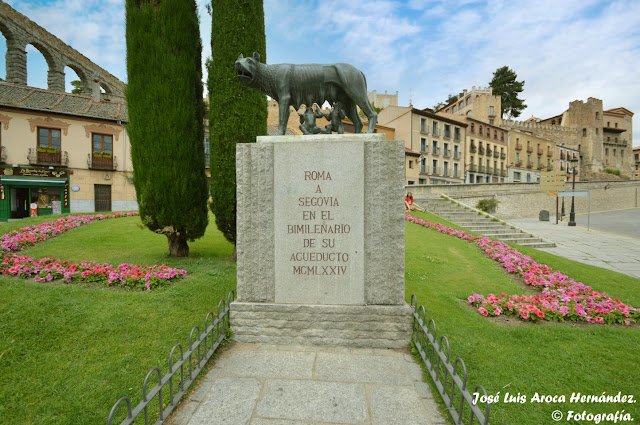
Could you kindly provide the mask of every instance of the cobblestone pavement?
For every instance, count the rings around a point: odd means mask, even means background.
[[[253,344],[235,342],[223,351],[206,377],[200,381],[198,389],[187,398],[167,423],[171,425],[209,425],[213,424],[248,425],[305,425],[316,424],[417,425],[446,424],[435,403],[429,387],[423,380],[422,370],[407,350],[377,349],[318,346]]]
[[[573,227],[567,226],[568,217],[564,218],[564,222],[555,223],[553,215],[548,222],[540,221],[536,218],[511,220],[509,222],[521,228],[556,244],[556,248],[542,248],[541,250],[569,259],[623,273],[640,279],[640,238],[633,237],[638,233],[638,227],[640,223],[640,209],[592,214],[590,220],[590,230],[586,229],[587,221],[587,215],[581,215],[576,218],[577,226]]]

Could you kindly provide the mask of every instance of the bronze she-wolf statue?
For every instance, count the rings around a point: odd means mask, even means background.
[[[278,134],[284,135],[287,127],[291,105],[297,110],[303,103],[309,107],[315,103],[322,105],[326,100],[330,103],[339,102],[343,105],[346,116],[353,122],[356,133],[361,133],[363,126],[357,110],[358,105],[368,118],[368,132],[373,132],[377,121],[377,114],[369,102],[367,95],[366,79],[363,73],[351,65],[345,63],[327,64],[275,64],[271,65],[260,63],[260,56],[257,52],[253,56],[245,58],[242,54],[235,63],[235,69],[237,77],[242,84],[260,91],[277,101],[279,105],[279,123]]]

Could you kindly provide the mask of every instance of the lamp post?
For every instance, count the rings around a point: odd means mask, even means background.
[[[572,200],[568,226],[576,226],[575,218],[574,201],[574,196],[572,196]],[[576,169],[578,162],[578,158],[574,157],[571,161],[572,166],[573,170],[572,192],[576,191],[575,190]]]

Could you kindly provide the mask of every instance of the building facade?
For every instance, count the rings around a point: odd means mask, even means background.
[[[510,182],[540,182],[540,172],[551,171],[555,169],[556,145],[555,141],[535,136],[534,134],[514,129],[509,130],[509,174],[508,178]]]
[[[578,150],[560,145],[556,145],[555,164],[555,171],[563,171],[565,174],[565,181],[573,181],[575,170],[575,180],[580,182],[580,171],[579,173],[580,165],[580,158]]]
[[[408,107],[389,106],[378,113],[378,123],[383,126],[394,128],[396,139],[405,141],[405,146],[408,150],[421,154],[418,158],[419,174],[417,184],[448,184],[464,182],[464,155],[467,124],[426,111]]]
[[[566,111],[559,115],[539,121],[528,128],[537,135],[554,140],[567,146],[576,149],[580,152],[582,178],[587,180],[600,178],[602,173],[605,169],[618,170],[622,173],[629,176],[633,175],[632,137],[632,121],[633,113],[627,109],[622,107],[604,110],[602,100],[591,97],[586,102],[579,100],[570,102],[569,107]],[[572,130],[568,132],[563,129]]]
[[[493,90],[490,86],[485,88],[472,86],[471,92],[465,89],[460,93],[456,101],[444,106],[435,112],[442,112],[449,114],[461,115],[479,120],[492,125],[500,125],[502,121],[501,114],[501,96],[493,94]]]
[[[130,145],[124,125],[127,117],[125,104],[103,103],[95,104],[89,96],[56,92],[0,82],[0,143],[2,151],[2,163],[0,167],[0,221],[28,216],[75,212],[134,210],[138,208],[133,183],[133,172],[130,156]],[[6,98],[15,98],[19,100],[11,101]],[[32,204],[37,205],[33,213]]]

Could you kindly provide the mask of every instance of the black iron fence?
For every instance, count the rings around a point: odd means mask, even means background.
[[[489,425],[489,418],[490,406],[488,402],[484,403],[485,407],[484,414],[477,404],[473,404],[474,396],[466,389],[467,379],[467,371],[464,361],[460,358],[456,358],[452,366],[450,359],[450,351],[448,339],[443,334],[438,343],[436,337],[436,326],[434,320],[430,319],[427,324],[424,306],[418,306],[416,296],[412,295],[411,299],[413,336],[412,338],[416,348],[425,364],[453,419],[455,424],[462,424],[464,419],[470,425],[477,423],[481,425]],[[481,391],[487,401],[487,393],[482,385],[477,385],[472,392],[477,394]]]
[[[184,352],[181,344],[176,344],[171,351],[169,357],[169,370],[163,377],[159,367],[152,368],[147,375],[142,386],[142,401],[132,410],[129,397],[123,397],[116,402],[112,408],[107,420],[107,425],[111,425],[120,404],[126,401],[127,409],[127,416],[119,425],[131,425],[139,415],[144,414],[145,425],[149,425],[149,405],[157,397],[158,411],[158,418],[155,424],[160,425],[168,417],[191,384],[225,338],[230,325],[229,318],[230,304],[235,298],[235,294],[232,290],[225,299],[219,302],[215,318],[213,312],[209,312],[205,319],[204,330],[201,334],[199,326],[194,326],[190,334],[188,351]],[[157,377],[158,383],[149,390],[148,384],[154,373]],[[163,400],[163,390],[168,386],[169,396],[168,401]],[[174,359],[175,349],[179,349],[179,359]],[[179,382],[174,383],[174,376],[179,372]]]

